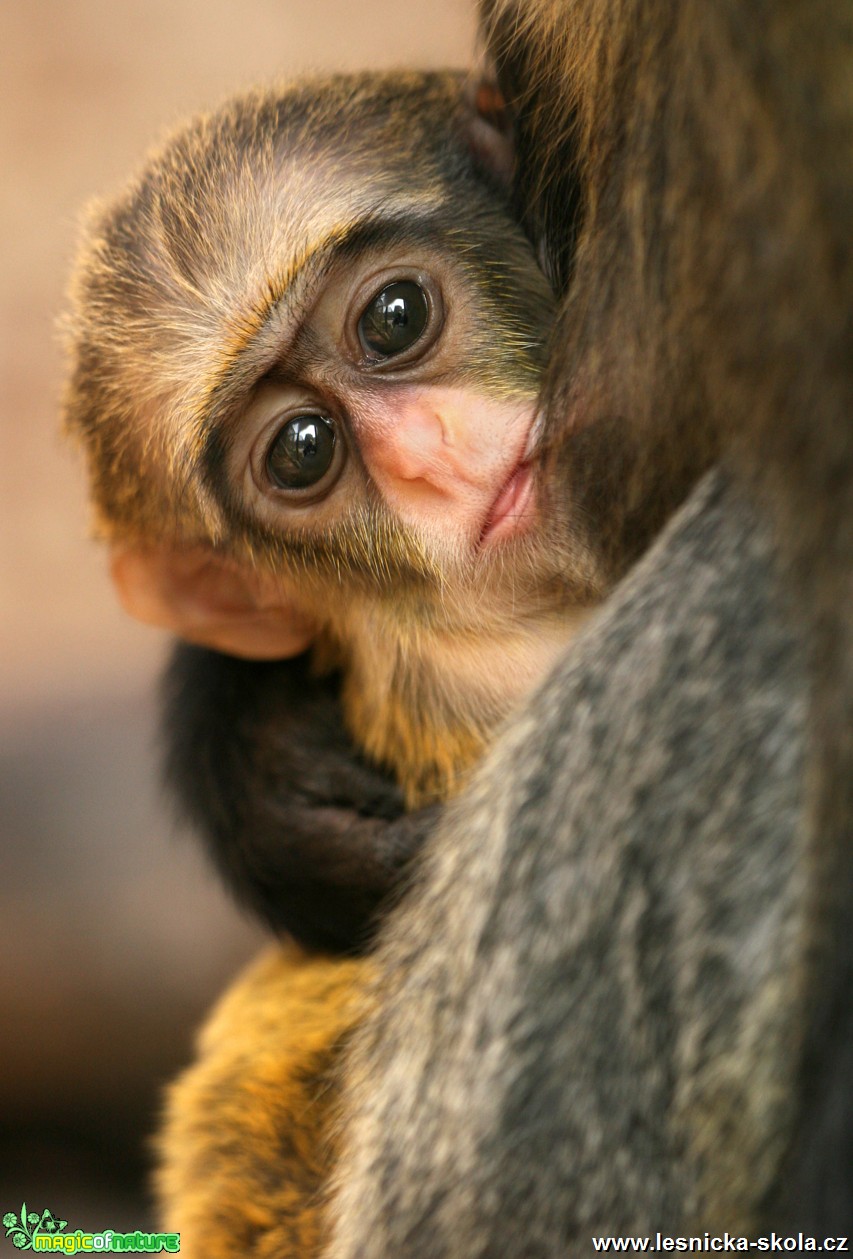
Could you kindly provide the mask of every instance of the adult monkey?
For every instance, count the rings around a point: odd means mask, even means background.
[[[521,196],[531,229],[567,293],[549,381],[555,451],[569,454],[567,480],[594,515],[595,501],[572,479],[605,424],[633,437],[635,485],[679,444],[691,423],[719,434],[769,511],[785,562],[726,477],[704,484],[500,747],[436,844],[417,903],[404,905],[385,944],[380,1005],[351,1068],[349,1155],[341,1170],[334,1258],[587,1254],[593,1233],[804,1231],[822,1236],[853,1232],[853,965],[850,825],[853,814],[851,579],[853,548],[853,83],[853,13],[842,3],[627,0],[488,0],[483,11],[486,34],[516,118]]]

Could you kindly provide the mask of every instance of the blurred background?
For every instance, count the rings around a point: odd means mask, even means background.
[[[106,582],[102,553],[89,540],[82,469],[56,431],[64,362],[56,329],[83,203],[116,190],[147,148],[186,114],[214,105],[233,89],[307,70],[469,64],[474,48],[473,0],[143,0],[1,0],[0,23],[3,74],[0,84],[0,320],[0,627],[0,854],[0,1211],[49,1208],[75,1228],[146,1227],[152,1220],[147,1192],[148,1140],[154,1129],[162,1086],[191,1055],[193,1030],[216,995],[263,940],[259,930],[240,918],[211,878],[189,837],[178,834],[157,784],[155,680],[167,646],[160,636],[122,618]]]

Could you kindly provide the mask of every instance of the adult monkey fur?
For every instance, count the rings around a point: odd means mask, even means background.
[[[380,1001],[350,1067],[348,1151],[339,1174],[334,1259],[586,1255],[592,1234],[807,1232],[822,1237],[853,1232],[853,940],[851,936],[853,443],[853,10],[840,3],[618,0],[488,0],[483,24],[517,123],[521,202],[565,295],[548,380],[550,437],[571,493],[574,446],[593,443],[600,424],[627,430],[651,472],[692,423],[720,435],[731,470],[763,504],[759,522],[726,472],[701,487],[488,760],[435,843],[419,894],[401,907],[381,950]]]
[[[394,769],[410,802],[442,798],[481,750],[496,722],[574,633],[572,608],[593,598],[597,577],[584,549],[523,507],[535,494],[530,466],[543,347],[554,302],[500,183],[502,139],[471,110],[458,75],[348,76],[243,98],[180,132],[92,227],[78,276],[67,422],[86,441],[96,505],[114,549],[113,572],[131,610],[184,632],[253,655],[292,655],[317,637],[323,653],[342,665],[348,722],[369,753]],[[206,1033],[202,1062],[177,1089],[166,1139],[165,1200],[187,1251],[306,1254],[316,1249],[318,1191],[328,1160],[328,1080],[339,1044],[359,1009],[358,964],[290,956],[262,963],[228,998]],[[374,910],[435,810],[401,820],[401,794],[342,743],[337,707],[329,719],[328,684],[277,663],[250,666],[184,651],[174,678],[185,791],[200,781],[223,800],[220,777],[234,781],[246,724],[266,761],[251,768],[256,780],[284,772],[275,735],[282,716],[308,786],[292,781],[273,871],[258,872],[259,845],[238,844],[238,876],[271,918],[312,946],[352,951],[364,945]],[[415,334],[383,316],[392,299],[414,320]],[[234,799],[223,825],[233,839]],[[234,874],[233,846],[219,857]]]

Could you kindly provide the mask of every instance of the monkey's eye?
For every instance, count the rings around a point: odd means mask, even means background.
[[[328,473],[334,462],[336,435],[333,420],[322,415],[302,414],[290,418],[277,432],[266,454],[265,469],[270,481],[275,487],[285,490],[299,490],[316,486]]]
[[[408,350],[421,337],[429,322],[430,308],[429,298],[423,288],[413,280],[400,280],[389,284],[373,297],[362,314],[358,323],[358,332],[363,348],[371,355],[381,358],[388,358]]]

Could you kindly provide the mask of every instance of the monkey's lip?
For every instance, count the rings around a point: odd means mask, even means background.
[[[534,487],[533,469],[531,463],[522,461],[515,468],[497,496],[484,523],[479,542],[480,548],[506,539],[525,530],[532,523]]]

